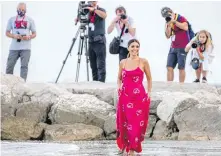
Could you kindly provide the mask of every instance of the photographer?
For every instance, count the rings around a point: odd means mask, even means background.
[[[210,33],[205,30],[201,30],[187,45],[185,49],[186,52],[192,51],[187,55],[191,55],[189,61],[192,66],[196,71],[196,80],[193,82],[198,83],[200,82],[201,72],[203,77],[201,82],[206,83],[207,81],[207,73],[210,69],[209,67],[213,60],[214,56],[213,50],[214,46],[213,46]]]
[[[115,9],[116,16],[113,20],[108,28],[108,34],[109,34],[114,30],[114,26],[116,29],[119,37],[121,33],[121,31],[123,31],[121,39],[120,47],[119,52],[119,61],[121,61],[123,59],[127,58],[128,52],[127,46],[129,41],[130,40],[135,38],[135,33],[136,29],[135,28],[134,21],[131,17],[127,16],[126,11],[126,9],[122,6],[120,6]],[[122,30],[123,28],[125,29],[124,30]],[[125,28],[124,28],[124,24],[125,26]]]
[[[161,11],[162,16],[166,19],[166,25],[165,34],[168,40],[170,37],[172,42],[171,45],[170,50],[168,55],[167,64],[167,81],[173,81],[174,79],[174,69],[178,63],[179,75],[179,82],[184,82],[185,80],[185,68],[186,54],[184,50],[189,41],[188,30],[188,24],[186,19],[182,16],[178,14],[173,12],[170,8],[166,7],[163,7]]]
[[[88,8],[90,12],[89,15],[89,19],[90,19],[88,35],[89,35],[89,54],[90,64],[92,71],[93,81],[96,81],[105,82],[106,76],[106,44],[105,29],[105,25],[106,11],[102,8],[97,5],[97,1],[91,1],[91,7],[87,7],[87,10]]]
[[[21,62],[20,77],[22,77],[26,82],[28,71],[28,65],[30,57],[31,51],[31,39],[35,38],[36,36],[36,30],[34,22],[31,18],[25,15],[26,13],[26,4],[24,3],[19,3],[17,9],[17,16],[11,17],[8,22],[6,30],[6,36],[13,39],[10,46],[8,59],[7,61],[6,74],[13,74],[15,64],[20,56]]]

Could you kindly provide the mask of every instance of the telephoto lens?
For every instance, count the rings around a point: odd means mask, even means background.
[[[122,18],[123,20],[127,18],[128,17],[124,14],[122,14],[121,16],[121,20]]]
[[[165,18],[166,22],[170,22],[171,21],[171,17],[167,17]]]
[[[197,48],[197,43],[193,43],[192,46],[192,48],[195,48],[193,49]]]

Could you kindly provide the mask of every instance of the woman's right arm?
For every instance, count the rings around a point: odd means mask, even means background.
[[[185,52],[190,52],[188,51],[192,48],[192,44],[197,40],[197,36],[196,35],[193,39],[192,37],[192,41],[191,39],[190,42],[186,45],[185,50]]]
[[[122,72],[124,61],[125,60],[121,60],[120,64],[119,65],[118,78],[117,82],[118,88],[119,89],[121,89],[122,83]]]

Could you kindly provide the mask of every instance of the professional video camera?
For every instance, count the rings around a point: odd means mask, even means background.
[[[75,82],[78,82],[81,59],[81,56],[83,52],[84,49],[86,58],[87,78],[88,82],[89,80],[89,62],[88,45],[88,33],[87,35],[89,22],[90,21],[89,16],[90,15],[89,10],[87,7],[92,7],[92,6],[91,2],[85,3],[85,1],[80,1],[79,4],[78,8],[77,17],[75,25],[77,25],[78,22],[80,22],[80,25],[73,40],[69,50],[64,60],[60,71],[55,82],[56,83],[57,83],[62,71],[67,60],[69,55],[71,55],[71,52],[77,38],[79,36],[80,41],[79,39],[78,52],[78,57],[76,75]]]
[[[162,17],[164,17],[166,21],[167,22],[171,21],[172,17],[171,17],[170,13],[172,13],[172,10],[170,8],[166,7],[165,7],[161,9],[161,13]]]
[[[84,23],[88,24],[89,22],[89,10],[85,7],[92,7],[91,2],[87,2],[87,4],[85,1],[81,1],[79,3],[78,10],[78,14],[77,17],[79,22],[80,20],[80,23]]]

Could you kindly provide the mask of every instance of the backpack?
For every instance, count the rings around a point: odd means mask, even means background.
[[[188,22],[190,21],[187,21],[188,27],[187,36],[188,34],[189,41],[196,36],[195,35],[195,34],[190,23]],[[181,15],[178,14],[177,20],[179,21],[181,16]]]

